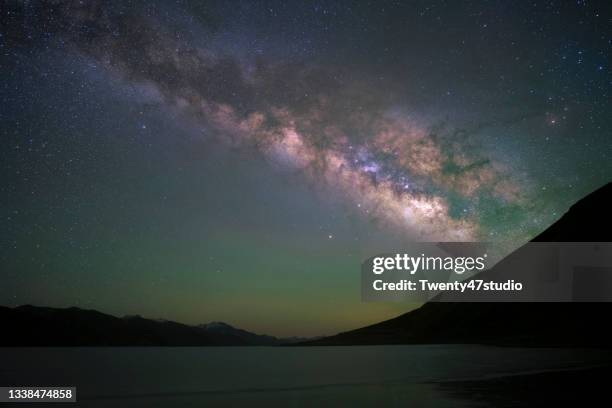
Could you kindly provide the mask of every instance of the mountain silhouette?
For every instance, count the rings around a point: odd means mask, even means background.
[[[288,344],[306,341],[307,338],[300,337],[278,338],[273,336],[257,334],[241,329],[232,326],[223,322],[214,322],[200,325],[197,327],[214,336],[216,335],[227,336],[233,338],[241,339],[245,344],[252,345],[263,345],[267,346],[272,345],[277,345]]]
[[[571,206],[569,210],[556,222],[533,239],[534,242],[608,242],[612,241],[612,182],[611,182],[591,193]]]
[[[0,346],[252,346],[277,345],[306,340],[302,339],[282,339],[270,336],[256,334],[219,322],[212,324],[197,326],[192,326],[170,321],[147,319],[140,316],[128,316],[121,318],[102,313],[94,310],[86,310],[74,307],[68,308],[55,308],[26,305],[13,308],[0,307],[0,324],[4,332],[0,338]]]
[[[508,345],[554,346],[612,346],[612,332],[607,327],[607,322],[612,312],[612,303],[455,303],[429,302],[417,309],[392,319],[369,326],[309,342],[305,345],[360,345],[426,343],[470,343]],[[576,203],[555,223],[532,240],[536,242],[612,242],[612,183],[609,183]]]

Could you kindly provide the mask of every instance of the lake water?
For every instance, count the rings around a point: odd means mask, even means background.
[[[597,365],[612,361],[610,352],[602,350],[537,349],[503,348],[467,345],[391,346],[284,348],[256,347],[188,348],[0,348],[0,385],[76,386],[79,403],[70,406],[105,407],[165,407],[252,406],[401,406],[440,407],[482,406],[470,401],[459,400],[440,391],[435,382],[451,380],[480,379],[510,375]]]

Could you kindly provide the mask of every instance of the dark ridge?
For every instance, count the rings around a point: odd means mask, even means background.
[[[2,336],[0,336],[0,346],[254,346],[276,345],[306,339],[279,339],[275,337],[255,334],[223,324],[224,330],[182,324],[177,322],[147,319],[139,316],[128,316],[120,318],[92,310],[86,310],[75,307],[62,308],[39,307],[28,305],[12,308],[0,307],[0,324],[2,328]]]
[[[608,183],[572,205],[568,211],[556,222],[533,239],[534,242],[610,242],[612,239],[612,219],[610,212],[612,209],[612,183]]]
[[[612,346],[612,333],[605,324],[612,313],[612,303],[440,303],[430,302],[415,310],[389,320],[362,328],[305,343],[302,345],[355,345],[433,343],[471,343],[505,345],[542,346]],[[612,218],[610,214],[612,207],[612,183],[609,183],[573,205],[557,222],[532,240],[538,242],[612,242]]]

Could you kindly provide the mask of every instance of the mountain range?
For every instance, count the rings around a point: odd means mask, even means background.
[[[0,307],[0,324],[3,330],[0,339],[0,346],[273,346],[305,341],[305,338],[280,338],[252,333],[221,322],[214,322],[197,326],[192,326],[165,320],[144,318],[140,316],[127,316],[120,318],[93,310],[87,310],[75,307],[62,308],[39,307],[28,305],[12,308]]]

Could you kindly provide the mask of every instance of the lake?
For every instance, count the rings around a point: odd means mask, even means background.
[[[444,407],[481,406],[482,401],[471,401],[441,391],[438,383],[466,380],[477,380],[522,374],[601,365],[612,361],[610,351],[602,350],[504,348],[472,345],[400,345],[394,346],[332,347],[311,347],[123,348],[0,348],[0,385],[76,386],[79,403],[70,406],[105,407],[157,407],[248,406],[395,406]]]

